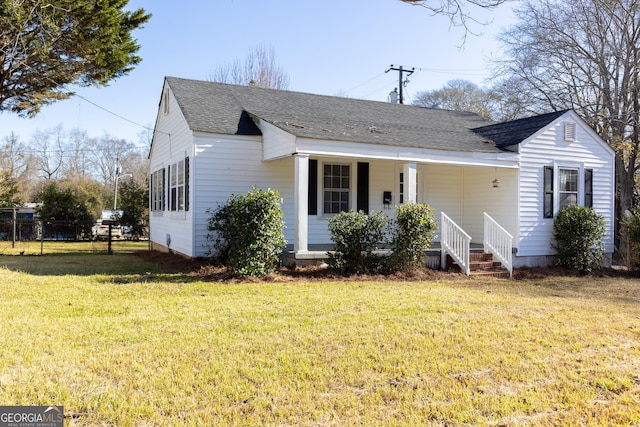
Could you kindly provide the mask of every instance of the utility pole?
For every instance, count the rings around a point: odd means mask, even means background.
[[[392,64],[389,69],[384,72],[387,73],[392,70],[399,72],[399,103],[403,105],[403,88],[408,83],[408,79],[403,81],[403,74],[407,72],[407,77],[414,73],[415,69],[416,68],[406,69],[402,66],[397,67]]]

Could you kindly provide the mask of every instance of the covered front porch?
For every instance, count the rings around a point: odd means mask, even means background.
[[[471,242],[471,237],[445,217],[441,222],[445,224],[444,238],[434,241],[424,252],[424,266],[433,269],[446,269],[452,265],[456,265],[464,274],[471,275],[475,265],[482,264],[480,268],[475,269],[496,271],[498,266],[511,276],[513,271],[513,253],[517,250],[513,246],[513,236],[501,227],[485,213],[486,227],[485,238],[482,243]],[[296,253],[290,244],[282,254],[283,265],[289,267],[322,265],[328,258],[328,254],[333,248],[333,244],[311,244],[305,253]],[[392,253],[389,249],[381,248],[380,253]],[[476,256],[480,254],[489,256]]]
[[[491,252],[510,272],[512,267],[511,256],[517,245],[518,213],[518,180],[516,154],[510,153],[488,156],[480,156],[467,153],[467,157],[459,155],[451,158],[423,158],[419,161],[382,158],[352,158],[304,154],[295,154],[294,159],[294,186],[293,237],[284,262],[299,265],[322,262],[331,246],[328,224],[337,191],[333,184],[332,167],[341,166],[343,187],[339,189],[340,197],[344,198],[343,209],[363,210],[367,212],[384,211],[390,218],[395,216],[394,206],[411,201],[430,204],[437,226],[431,246],[425,252],[426,265],[432,268],[444,268],[447,256],[453,258],[463,271],[469,275],[471,251]]]

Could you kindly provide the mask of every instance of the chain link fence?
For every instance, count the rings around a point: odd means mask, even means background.
[[[102,252],[111,253],[117,250],[129,250],[133,247],[130,243],[146,239],[142,237],[133,235],[130,231],[133,227],[114,225],[110,227],[96,224],[89,222],[83,223],[64,221],[45,221],[29,219],[0,219],[0,255],[29,254],[41,254],[59,252]],[[142,247],[139,243],[136,247]]]

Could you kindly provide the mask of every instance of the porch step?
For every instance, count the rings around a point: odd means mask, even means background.
[[[493,260],[493,254],[481,252],[472,252],[470,255],[470,274],[473,276],[485,276],[501,278],[508,278],[510,277],[508,269],[503,268],[501,263]],[[447,254],[447,267],[460,269],[457,263]]]

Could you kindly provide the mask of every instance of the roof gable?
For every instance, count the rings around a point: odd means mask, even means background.
[[[476,128],[472,130],[477,134],[501,148],[519,144],[563,115],[569,110],[563,110],[554,112],[516,120]]]

